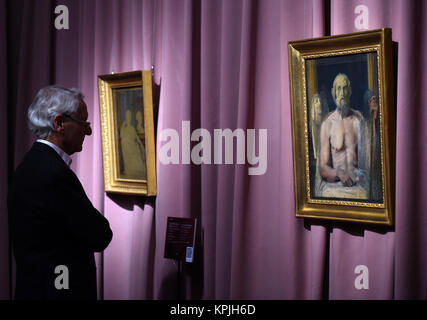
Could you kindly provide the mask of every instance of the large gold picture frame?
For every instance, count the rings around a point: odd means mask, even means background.
[[[152,82],[151,71],[136,71],[123,73],[100,75],[98,81],[103,157],[105,191],[114,193],[156,196],[155,142],[153,111]]]
[[[378,30],[288,42],[292,129],[295,200],[296,217],[326,219],[389,225],[393,225],[395,190],[395,113],[391,29],[386,28]]]

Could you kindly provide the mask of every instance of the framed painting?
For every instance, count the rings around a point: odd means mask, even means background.
[[[393,224],[395,177],[395,118],[391,29],[386,28],[379,30],[288,42],[291,103],[295,204],[297,217],[339,220],[389,225]]]
[[[100,75],[98,81],[103,157],[105,191],[114,193],[144,195],[152,196],[156,194],[155,146],[154,137],[153,107],[151,71],[136,71],[123,73]]]

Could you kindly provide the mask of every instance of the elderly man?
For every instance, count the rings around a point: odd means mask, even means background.
[[[14,173],[13,180],[8,196],[9,224],[16,264],[16,282],[15,299],[97,299],[96,272],[94,252],[104,251],[112,239],[112,232],[106,218],[93,207],[76,175],[69,167],[71,160],[70,155],[81,151],[85,136],[91,134],[90,124],[87,120],[88,116],[87,108],[80,91],[55,86],[50,86],[40,90],[28,110],[29,127],[39,139],[34,144]]]
[[[327,197],[367,199],[368,195],[365,184],[366,180],[364,171],[360,170],[358,161],[359,143],[364,120],[362,114],[358,111],[350,108],[351,85],[348,77],[344,74],[340,73],[335,77],[331,93],[337,107],[324,121],[321,126],[320,135],[320,174],[325,182],[322,187],[323,196]]]

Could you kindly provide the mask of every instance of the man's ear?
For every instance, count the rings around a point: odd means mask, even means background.
[[[62,133],[64,129],[64,118],[62,114],[56,114],[53,119],[52,122],[53,122],[53,126],[55,130],[55,132]]]

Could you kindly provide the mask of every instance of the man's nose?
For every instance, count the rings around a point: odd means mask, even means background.
[[[92,130],[90,126],[87,126],[85,130],[85,135],[91,136],[90,135],[92,134]]]

